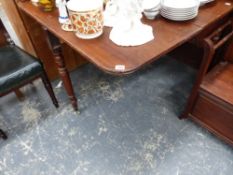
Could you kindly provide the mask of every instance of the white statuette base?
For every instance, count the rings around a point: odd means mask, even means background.
[[[137,46],[142,45],[154,39],[153,31],[152,27],[141,23],[137,23],[139,24],[133,26],[133,27],[128,30],[121,30],[121,29],[117,27],[113,27],[112,31],[110,33],[110,39],[116,44],[120,46]]]

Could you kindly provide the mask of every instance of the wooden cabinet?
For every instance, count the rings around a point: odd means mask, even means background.
[[[233,64],[225,62],[219,64],[206,75],[200,87],[198,97],[192,112],[190,115],[193,119],[229,143],[233,144]]]
[[[191,109],[188,115],[197,122],[215,134],[229,143],[233,145],[233,64],[232,62],[233,54],[231,58],[232,51],[233,27],[232,16],[228,16],[228,20],[211,32],[204,38],[203,43],[205,47],[205,52],[203,60],[200,69],[203,70],[199,72],[199,84],[195,95],[192,99],[194,103],[191,105]]]

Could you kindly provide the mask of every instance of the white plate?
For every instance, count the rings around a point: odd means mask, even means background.
[[[179,22],[184,21],[188,21],[194,19],[195,19],[196,16],[193,16],[195,17],[184,19],[171,18],[163,17],[165,18],[172,21],[181,21]]]
[[[169,15],[162,13],[161,12],[161,16],[163,16],[163,17],[171,20],[180,21],[184,21],[189,20],[195,18],[198,14],[198,13],[190,15],[182,16],[175,16]]]
[[[198,15],[196,15],[184,18],[180,18],[170,17],[164,16],[161,14],[164,18],[175,21],[185,21],[193,19]]]
[[[161,13],[162,16],[167,18],[176,19],[187,19],[192,18],[198,15],[196,14],[195,14],[187,16],[172,16]]]
[[[163,6],[160,8],[168,11],[180,12],[180,11],[184,12],[196,10],[200,7],[198,6],[191,8],[175,9],[177,8],[170,8]]]
[[[162,6],[169,8],[176,9],[182,9],[193,8],[199,6],[200,2],[199,0],[163,0],[162,2]]]
[[[176,15],[187,15],[191,14],[198,13],[198,10],[193,11],[189,12],[175,12],[163,10],[160,10],[160,12],[161,12],[173,15],[173,14]]]
[[[182,22],[183,21],[188,21],[194,19],[195,17],[188,19],[169,19],[169,20]],[[167,19],[168,19],[168,18],[167,17]]]
[[[173,15],[162,12],[160,12],[160,14],[173,17],[181,18],[185,18],[191,16],[197,15],[197,13],[190,14],[186,15],[188,14],[184,15],[174,15],[173,13]]]

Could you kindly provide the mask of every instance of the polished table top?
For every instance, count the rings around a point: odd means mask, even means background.
[[[127,74],[135,71],[144,65],[153,61],[177,47],[198,34],[209,25],[213,23],[228,13],[232,12],[233,6],[229,0],[216,0],[215,2],[200,8],[198,17],[188,22],[173,22],[160,17],[152,21],[150,20],[143,19],[143,22],[153,27],[155,39],[143,45],[134,47],[121,47],[116,45],[109,39],[109,35],[111,28],[105,27],[103,35],[98,38],[90,40],[84,40],[77,38],[73,32],[66,32],[62,30],[58,21],[58,12],[56,11],[48,13],[42,12],[38,7],[34,6],[29,2],[19,2],[18,4],[19,8],[31,16],[55,35],[82,55],[88,60],[104,71],[113,74]],[[120,72],[114,69],[116,65],[125,65],[125,70]]]

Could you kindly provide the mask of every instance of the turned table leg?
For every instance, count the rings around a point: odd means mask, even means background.
[[[61,45],[60,41],[53,35],[48,31],[47,32],[49,39],[51,47],[52,48],[54,57],[58,71],[63,83],[65,89],[67,93],[71,103],[75,111],[76,110],[77,112],[78,108],[78,104],[73,88],[69,73],[66,67],[64,59],[62,52]]]
[[[62,80],[67,93],[73,107],[76,112],[78,109],[78,105],[77,101],[73,88],[69,73],[65,65],[64,59],[62,54],[60,46],[58,47],[60,48],[54,48],[54,56],[55,60],[60,76]]]

